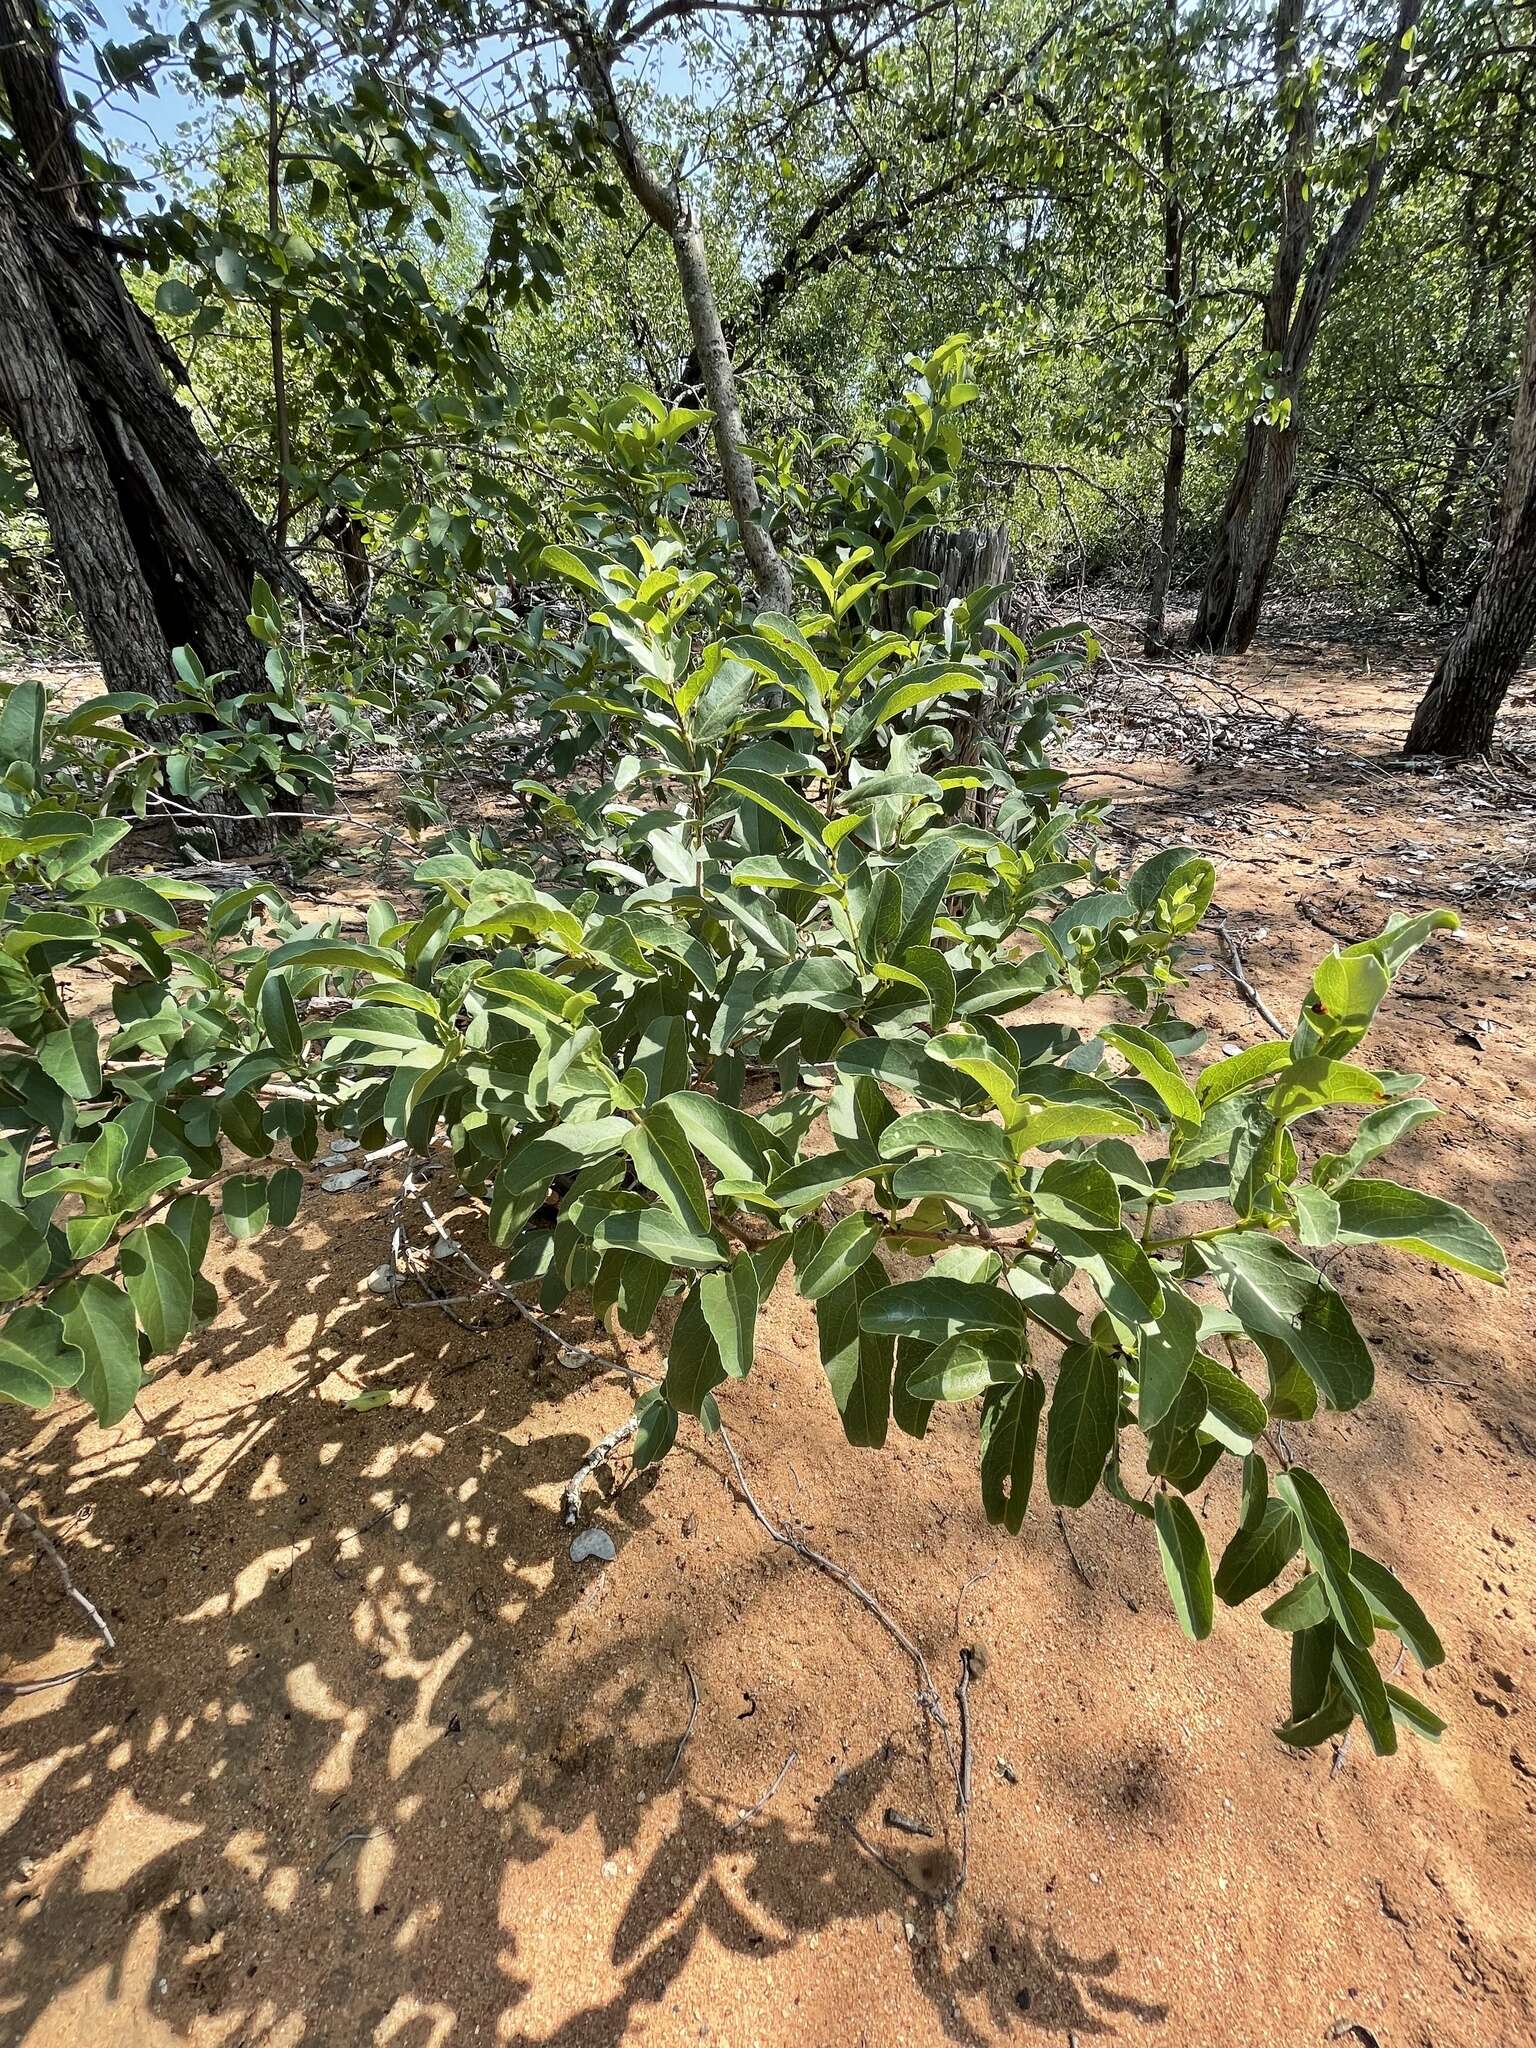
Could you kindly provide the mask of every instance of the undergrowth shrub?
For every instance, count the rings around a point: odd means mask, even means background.
[[[1413,1077],[1364,1064],[1360,1047],[1397,971],[1450,913],[1404,918],[1321,962],[1291,1037],[1211,1060],[1177,1012],[1180,950],[1212,899],[1211,864],[1178,846],[1122,871],[1108,854],[1098,806],[1072,805],[1047,749],[1092,641],[1081,628],[1031,647],[985,618],[987,593],[934,612],[901,559],[940,508],[968,388],[954,347],[926,364],[878,442],[822,503],[794,617],[752,612],[710,523],[673,487],[583,495],[543,567],[565,593],[523,633],[524,717],[567,771],[521,782],[544,835],[516,857],[492,835],[451,830],[415,869],[416,905],[371,904],[363,936],[298,921],[273,890],[209,891],[114,870],[128,824],[59,799],[44,764],[114,707],[49,725],[39,692],[21,685],[0,713],[3,1021],[13,1042],[0,1056],[1,1394],[37,1407],[74,1386],[109,1424],[218,1304],[203,1270],[216,1211],[236,1238],[293,1220],[308,1160],[323,1128],[433,1162],[482,1213],[498,1286],[665,1337],[665,1375],[638,1403],[634,1463],[662,1460],[685,1422],[711,1432],[754,1359],[758,1318],[780,1281],[813,1303],[828,1391],[853,1448],[924,1433],[940,1402],[974,1415],[982,1510],[1017,1532],[1041,1465],[1050,1501],[1075,1510],[1102,1489],[1149,1527],[1181,1628],[1205,1638],[1217,1605],[1255,1602],[1292,1648],[1287,1744],[1314,1745],[1360,1719],[1378,1752],[1442,1724],[1373,1654],[1391,1634],[1426,1668],[1442,1655],[1433,1627],[1390,1570],[1353,1546],[1335,1504],[1274,1428],[1363,1402],[1375,1368],[1345,1300],[1309,1252],[1377,1242],[1500,1282],[1505,1258],[1480,1222],[1373,1169],[1392,1143],[1434,1110]],[[1231,1533],[1214,1568],[1191,1496],[1229,1475]],[[1342,1150],[1308,1143],[1315,1117],[1360,1112]],[[623,458],[613,418],[593,428],[593,463]],[[676,436],[650,434],[647,459],[672,461]],[[896,589],[908,624],[873,623]],[[623,524],[637,497],[653,512],[649,532]]]

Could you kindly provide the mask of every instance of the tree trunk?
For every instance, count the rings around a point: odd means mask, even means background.
[[[7,355],[0,395],[18,375],[30,386],[27,416],[7,404],[38,485],[70,590],[111,681],[133,674],[133,685],[166,702],[176,698],[167,651],[181,644],[193,648],[208,673],[231,673],[239,688],[264,688],[264,655],[246,624],[255,576],[321,615],[327,610],[287,562],[196,434],[190,415],[172,394],[171,379],[186,381],[180,365],[126,291],[99,216],[60,81],[56,52],[34,0],[0,0],[0,86],[31,177],[0,156],[0,208],[6,214],[11,277],[29,280],[28,294],[7,307]],[[47,404],[39,406],[38,378],[47,383]],[[147,619],[135,593],[148,592]]]
[[[1408,755],[1442,755],[1462,758],[1486,752],[1491,747],[1497,712],[1536,639],[1536,251],[1533,247],[1532,284],[1520,382],[1494,552],[1461,631],[1444,656],[1413,721],[1404,750]]]
[[[97,649],[107,689],[164,698],[169,694],[170,656],[103,454],[79,395],[67,357],[28,254],[15,213],[0,188],[0,404],[26,450],[59,560],[86,628]]]
[[[784,612],[793,609],[792,579],[763,520],[753,464],[746,450],[731,353],[724,334],[696,209],[673,187],[665,185],[648,162],[620,105],[606,57],[581,29],[566,30],[572,61],[596,118],[608,136],[632,193],[647,216],[671,238],[700,383],[714,417],[713,431],[725,491],[756,588],[767,609]]]
[[[1179,529],[1183,478],[1186,467],[1190,386],[1190,357],[1185,325],[1184,276],[1185,209],[1176,185],[1176,151],[1175,66],[1177,23],[1176,0],[1169,0],[1166,8],[1165,73],[1159,128],[1159,150],[1163,189],[1164,280],[1163,287],[1172,356],[1168,393],[1169,437],[1164,466],[1159,546],[1153,564],[1144,634],[1144,652],[1152,657],[1166,650],[1166,605]]]
[[[1304,377],[1333,291],[1359,245],[1383,187],[1389,139],[1400,115],[1413,37],[1423,0],[1399,0],[1397,28],[1377,93],[1378,140],[1363,182],[1326,241],[1307,263],[1316,204],[1313,159],[1317,120],[1316,94],[1301,47],[1308,0],[1277,0],[1273,29],[1278,95],[1287,127],[1279,229],[1271,282],[1264,309],[1264,349],[1274,363],[1279,397],[1289,402],[1283,417],[1251,422],[1241,465],[1228,497],[1222,529],[1208,564],[1191,644],[1218,653],[1243,652],[1251,645],[1295,486]]]
[[[1191,635],[1192,645],[1219,653],[1245,652],[1255,636],[1266,587],[1277,556],[1286,514],[1294,492],[1301,431],[1293,415],[1283,426],[1257,420],[1249,425],[1245,456],[1228,499],[1219,540],[1206,568],[1196,620]]]

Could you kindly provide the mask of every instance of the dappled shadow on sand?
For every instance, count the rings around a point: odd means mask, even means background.
[[[165,2030],[145,2039],[439,2044],[487,2028],[496,2039],[611,2043],[668,1995],[701,1944],[765,1966],[796,1944],[862,1920],[906,1921],[910,1982],[948,2039],[979,2043],[1007,2026],[1095,2034],[1164,2017],[1123,1987],[1116,1954],[1075,1955],[1046,1927],[990,1913],[958,1944],[936,1902],[950,1874],[944,1766],[883,1640],[855,1613],[846,1624],[850,1698],[878,1664],[893,1734],[829,1764],[821,1723],[790,1698],[779,1732],[806,1757],[774,1802],[741,1820],[770,1777],[753,1709],[721,1708],[707,1659],[766,1599],[792,1610],[797,1567],[728,1501],[700,1459],[665,1468],[673,1485],[708,1490],[725,1534],[705,1568],[684,1556],[688,1526],[658,1528],[648,1474],[610,1504],[620,1561],[599,1574],[572,1562],[556,1496],[599,1428],[592,1389],[577,1387],[523,1329],[484,1338],[346,1291],[376,1256],[374,1230],[331,1225],[290,1244],[244,1248],[239,1306],[205,1335],[196,1369],[160,1384],[118,1431],[98,1433],[71,1410],[7,1472],[51,1517],[121,1640],[97,1676],[7,1702],[0,1727],[0,1886],[10,1923],[0,1955],[0,2032],[16,2043],[79,1990]],[[8,1677],[45,1673],[79,1661],[74,1612],[14,1543],[0,1566]],[[896,1872],[866,1861],[845,1822],[876,1833],[891,1798],[928,1801],[937,1835],[890,1853]],[[354,1384],[394,1383],[393,1404],[357,1413],[319,1391],[335,1373]],[[706,1674],[707,1726],[679,1757],[688,1704],[684,1659]],[[261,1353],[286,1331],[293,1375],[268,1393]],[[783,2037],[823,2038],[835,2016],[802,2009]]]

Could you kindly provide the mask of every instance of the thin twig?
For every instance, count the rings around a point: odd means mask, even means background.
[[[766,1808],[776,1794],[790,1770],[798,1762],[798,1750],[791,1750],[765,1794],[750,1807],[742,1809],[734,1820],[726,1823],[723,1832],[727,1834],[733,1833]]]
[[[961,1849],[956,1878],[946,1896],[952,1900],[964,1883],[968,1860],[968,1793],[964,1777],[966,1766],[956,1747],[930,1668],[919,1647],[876,1597],[843,1566],[810,1545],[791,1530],[773,1521],[754,1496],[734,1444],[723,1426],[717,1432],[730,1461],[740,1497],[774,1542],[789,1548],[804,1561],[826,1574],[861,1603],[912,1662],[919,1680],[918,1701],[939,1730],[949,1768],[955,1781],[961,1830]],[[858,1842],[904,1884],[907,1879],[861,1836],[851,1821],[844,1820]]]
[[[51,1677],[25,1681],[0,1681],[0,1697],[20,1697],[67,1684],[85,1676],[112,1675],[103,1672],[98,1664],[91,1663]]]
[[[1072,1545],[1063,1511],[1057,1508],[1055,1515],[1056,1524],[1066,1551],[1076,1575],[1084,1585],[1091,1588],[1093,1582],[1078,1558]]]
[[[1225,969],[1243,997],[1277,1036],[1284,1038],[1288,1035],[1287,1028],[1278,1018],[1246,974],[1244,959],[1235,937],[1225,919],[1219,918],[1213,922],[1228,956],[1228,963]]]
[[[684,1751],[693,1731],[700,1708],[700,1690],[696,1676],[690,1664],[684,1659],[683,1668],[689,1682],[691,1693],[691,1705],[686,1725],[678,1741],[671,1763],[663,1780],[664,1786],[671,1783],[679,1767]]]
[[[995,1570],[1000,1560],[995,1558],[985,1568],[966,1579],[957,1593],[955,1604],[955,1627],[957,1635],[961,1627],[962,1617],[962,1607],[966,1594],[975,1586],[985,1581]]]
[[[723,1427],[717,1432],[733,1468],[738,1490],[745,1504],[774,1542],[790,1548],[805,1561],[829,1575],[865,1607],[911,1660],[920,1678],[919,1699],[927,1712],[948,1737],[948,1725],[928,1663],[919,1647],[872,1593],[841,1565],[806,1543],[793,1532],[771,1520],[752,1492],[734,1444]]]
[[[574,1528],[580,1520],[582,1494],[588,1480],[612,1455],[615,1450],[637,1432],[641,1418],[637,1414],[632,1414],[596,1443],[572,1475],[562,1494],[561,1522],[564,1527]]]
[[[53,1565],[68,1596],[79,1605],[89,1618],[110,1652],[117,1648],[112,1631],[97,1607],[75,1584],[63,1557],[50,1536],[34,1517],[18,1505],[4,1489],[0,1487],[0,1510],[13,1517],[24,1532],[30,1536],[35,1546]]]
[[[863,1852],[886,1871],[897,1883],[905,1889],[917,1892],[921,1890],[906,1873],[866,1838],[851,1818],[843,1815],[843,1824]]]

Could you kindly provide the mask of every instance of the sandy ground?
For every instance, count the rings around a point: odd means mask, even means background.
[[[1378,1351],[1379,1394],[1364,1412],[1292,1431],[1370,1549],[1400,1569],[1441,1622],[1449,1656],[1422,1689],[1452,1726],[1439,1747],[1297,1758],[1276,1744],[1286,1649],[1244,1608],[1197,1649],[1179,1637],[1143,1526],[1102,1498],[1063,1532],[1040,1499],[1016,1540],[985,1526],[976,1494],[974,1415],[941,1411],[926,1442],[849,1453],[821,1379],[808,1312],[780,1297],[752,1376],[723,1405],[758,1495],[876,1590],[925,1651],[947,1696],[967,1644],[986,1653],[970,1697],[976,1759],[969,1881],[952,1915],[935,1908],[955,1851],[952,1785],[897,1647],[847,1594],[771,1542],[729,1488],[721,1450],[691,1431],[662,1469],[587,1502],[618,1548],[613,1565],[573,1564],[557,1496],[589,1445],[629,1408],[622,1382],[567,1372],[523,1329],[481,1337],[359,1291],[384,1252],[390,1183],[309,1203],[293,1233],[225,1251],[222,1315],[122,1427],[102,1433],[77,1404],[0,1415],[3,1484],[46,1518],[119,1638],[97,1675],[7,1701],[0,1715],[0,2045],[241,2044],[941,2043],[1358,2044],[1358,2048],[1512,2048],[1532,2041],[1536,1910],[1536,1418],[1531,1296],[1535,789],[1516,769],[1421,778],[1382,765],[1425,676],[1422,653],[1335,645],[1268,647],[1237,674],[1243,698],[1178,679],[1128,726],[1091,720],[1080,745],[1113,762],[1083,788],[1115,793],[1126,835],[1194,843],[1222,863],[1219,899],[1262,993],[1289,1015],[1329,934],[1363,935],[1391,909],[1453,902],[1466,926],[1410,967],[1373,1040],[1381,1060],[1423,1072],[1445,1110],[1394,1155],[1399,1175],[1468,1202],[1506,1236],[1514,1280],[1501,1294],[1435,1267],[1362,1249],[1333,1267]],[[71,1669],[94,1645],[49,1568],[12,1529],[0,1559],[0,1661],[10,1682]],[[1219,1047],[1266,1037],[1204,939],[1186,1005]],[[1195,1502],[1220,1543],[1234,1503],[1216,1487]],[[395,1389],[389,1406],[347,1408],[361,1387]],[[889,1827],[891,1807],[935,1830],[928,1840]],[[1509,726],[1530,741],[1529,690]]]

